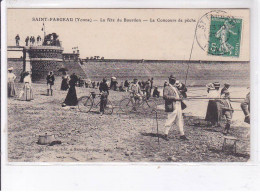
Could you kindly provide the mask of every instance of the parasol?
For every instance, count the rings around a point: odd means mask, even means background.
[[[61,72],[68,71],[68,69],[66,68],[61,68],[57,71]]]

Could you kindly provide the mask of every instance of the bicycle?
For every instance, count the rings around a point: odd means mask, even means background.
[[[78,101],[78,107],[81,112],[85,112],[86,113],[90,112],[93,108],[98,108],[100,107],[101,99],[99,98],[99,101],[95,100],[98,99],[95,97],[102,97],[101,96],[101,94],[97,94],[94,92],[90,92],[90,96],[82,96]],[[104,113],[110,115],[114,112],[113,111],[114,108],[111,102],[107,99],[107,102],[104,108]]]
[[[147,100],[147,99],[144,94],[144,96],[140,96],[142,97],[141,103],[137,98],[139,97],[133,96],[132,96],[125,98],[121,100],[119,106],[122,111],[127,114],[130,112],[137,112],[140,107],[142,107],[143,113],[148,113],[156,110],[157,106],[157,105],[154,101],[150,100]]]

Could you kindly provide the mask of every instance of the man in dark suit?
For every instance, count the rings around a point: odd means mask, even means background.
[[[48,97],[51,91],[51,97],[53,94],[53,89],[52,88],[54,84],[55,78],[52,71],[48,74],[50,75],[47,75],[46,79],[47,81],[47,93]]]
[[[170,130],[170,129],[174,126],[175,120],[180,132],[180,139],[183,140],[188,140],[185,135],[184,132],[183,125],[184,125],[183,121],[181,103],[182,99],[180,98],[180,94],[178,90],[174,85],[176,81],[176,78],[171,75],[169,78],[169,84],[164,88],[163,93],[163,98],[165,101],[165,111],[168,112],[168,117],[165,123],[165,132],[164,137],[168,142],[168,134]]]
[[[15,38],[16,42],[16,46],[19,46],[20,37],[18,33]]]
[[[99,88],[101,94],[100,109],[100,114],[102,115],[104,114],[104,110],[107,104],[108,97],[109,93],[109,88],[107,83],[107,79],[105,78],[102,79],[104,80],[100,83]]]

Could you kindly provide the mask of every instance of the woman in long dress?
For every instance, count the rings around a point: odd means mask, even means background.
[[[25,76],[24,79],[24,85],[23,90],[20,96],[20,100],[27,101],[33,100],[34,99],[33,90],[31,84],[32,84],[31,77],[29,73],[30,72],[27,72],[23,75]]]
[[[66,104],[64,105],[72,106],[76,106],[78,103],[77,95],[76,93],[76,89],[75,87],[78,80],[77,76],[74,74],[73,73],[70,77],[69,85],[69,89],[65,100],[63,105]]]
[[[12,72],[13,68],[11,67],[12,68],[8,68],[8,76],[7,74],[8,80],[8,97],[14,97],[16,95],[16,91],[14,82],[16,78],[15,74],[13,73]]]
[[[208,85],[207,84],[208,92],[208,96],[209,100],[206,115],[205,120],[208,121],[214,126],[218,125],[222,115],[221,112],[220,95],[219,89],[220,85],[219,83],[215,82],[216,83],[212,83]]]
[[[66,73],[65,71],[62,77],[61,90],[66,91],[69,87],[68,82],[69,84],[69,77]]]

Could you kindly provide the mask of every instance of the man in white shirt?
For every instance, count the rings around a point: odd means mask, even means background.
[[[174,85],[176,81],[176,78],[171,75],[169,78],[169,84],[164,88],[163,93],[163,98],[165,101],[165,112],[169,113],[166,121],[165,124],[165,130],[164,139],[168,141],[168,134],[171,128],[173,128],[176,122],[177,125],[179,129],[180,135],[180,139],[183,140],[188,140],[184,133],[184,123],[182,113],[181,103],[182,99],[178,90]]]
[[[131,100],[134,105],[136,102],[136,100],[138,100],[140,104],[142,100],[142,93],[140,87],[138,83],[138,79],[136,78],[134,78],[133,82],[130,87],[129,91],[131,94]]]

